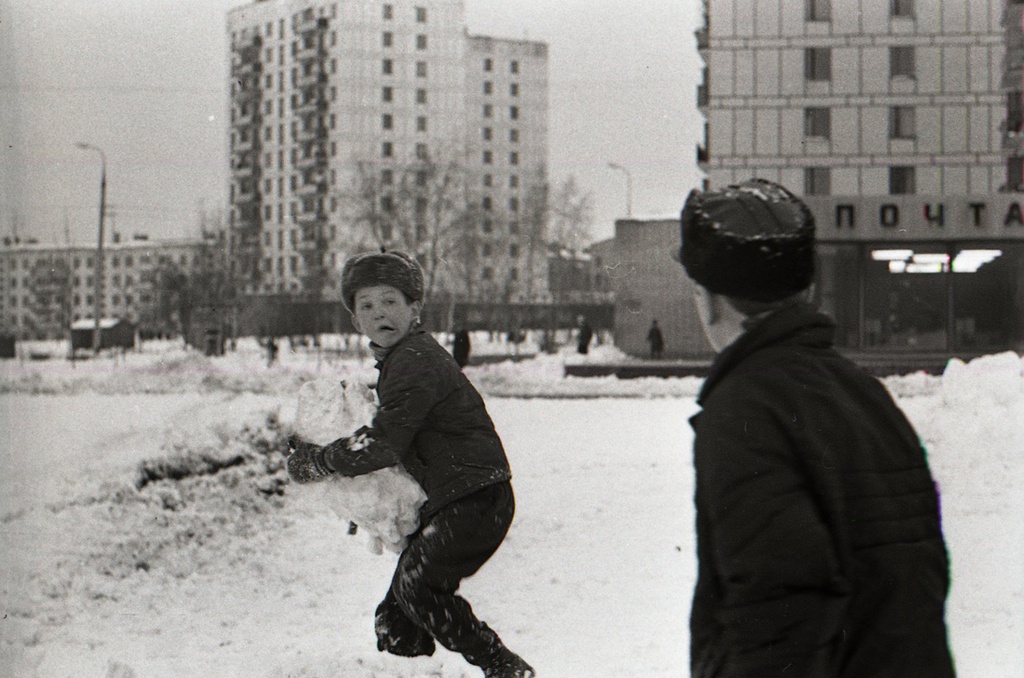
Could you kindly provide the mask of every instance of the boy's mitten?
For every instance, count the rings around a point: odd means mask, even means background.
[[[291,479],[299,483],[308,483],[322,479],[332,474],[334,470],[326,461],[324,450],[321,446],[306,442],[293,437],[289,441],[289,455],[287,461],[288,472]]]

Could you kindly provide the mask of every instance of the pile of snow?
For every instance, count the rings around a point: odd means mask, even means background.
[[[341,518],[349,521],[370,537],[369,549],[380,555],[384,548],[398,554],[405,548],[407,537],[419,528],[419,509],[426,500],[426,494],[414,479],[399,465],[355,477],[346,477],[336,474],[321,481],[300,486],[295,489],[295,495],[313,506],[328,506]],[[352,434],[365,425],[370,425],[375,409],[374,393],[364,384],[322,379],[305,383],[299,391],[294,426],[295,433],[303,440],[322,445]]]

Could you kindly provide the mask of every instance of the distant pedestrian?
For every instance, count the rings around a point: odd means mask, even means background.
[[[647,335],[647,341],[650,347],[650,357],[653,359],[661,359],[664,346],[664,337],[656,319],[654,319]]]
[[[465,327],[461,327],[454,333],[453,342],[453,357],[460,368],[464,367],[468,364],[471,351],[471,341],[469,332]]]
[[[588,354],[590,344],[593,338],[593,329],[585,317],[581,315],[578,319],[577,349],[578,353],[584,355]]]
[[[267,366],[268,368],[273,365],[276,361],[278,353],[278,345],[274,337],[268,337],[266,344],[267,358]]]
[[[953,678],[944,614],[949,582],[949,562],[942,532],[937,492],[918,434],[883,385],[834,349],[835,323],[808,302],[814,272],[815,220],[804,202],[780,185],[755,179],[717,191],[692,191],[682,211],[680,261],[698,287],[695,299],[701,326],[717,354],[697,399],[702,411],[692,417],[698,574],[690,615],[692,678],[736,678],[754,676],[842,678]]]

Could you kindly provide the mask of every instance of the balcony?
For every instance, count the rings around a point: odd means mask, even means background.
[[[705,50],[709,48],[709,30],[707,26],[705,26],[696,30],[695,34],[698,50]]]
[[[300,75],[296,80],[296,88],[303,90],[312,89],[312,88],[321,89],[327,84],[327,73],[315,72],[305,75]]]
[[[709,103],[709,96],[707,84],[701,84],[697,86],[696,100],[697,98],[697,105],[699,109],[706,109]]]
[[[329,107],[326,98],[315,96],[313,97],[304,97],[294,106],[294,112],[299,115],[324,111]]]
[[[300,19],[294,26],[294,32],[298,34],[306,34],[311,32],[322,31],[326,30],[329,24],[328,19],[324,17],[306,16]]]
[[[696,160],[699,165],[706,164],[709,160],[709,153],[707,148],[703,145],[698,144],[696,147]]]

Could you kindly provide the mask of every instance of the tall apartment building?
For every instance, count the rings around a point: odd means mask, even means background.
[[[705,141],[697,150],[698,161],[713,189],[755,176],[780,182],[806,198],[819,228],[818,301],[838,322],[837,345],[850,351],[945,356],[1024,348],[1024,207],[1019,192],[1022,188],[1022,8],[1023,0],[704,0],[705,24],[697,32],[697,45],[707,67],[696,97],[706,120]]]
[[[706,24],[698,33],[698,44],[707,66],[698,99],[707,120],[707,136],[697,155],[712,187],[757,175],[776,180],[806,195],[986,194],[1016,189],[1020,182],[1020,153],[1011,161],[1004,149],[1009,108],[1020,112],[1020,80],[1005,82],[1008,33],[1020,34],[1020,14],[1008,0],[955,0],[940,2],[904,0],[704,0]]]
[[[0,333],[13,335],[20,339],[49,339],[66,337],[72,322],[95,317],[97,254],[95,245],[48,245],[33,241],[16,241],[7,237],[0,248]],[[156,271],[169,266],[187,275],[198,267],[205,252],[202,241],[156,241],[134,238],[130,240],[106,243],[103,252],[102,316],[128,320],[145,332],[177,331],[179,328],[164,327],[160,317],[160,294]]]
[[[516,298],[528,297],[530,284],[543,265],[529,257],[544,235],[523,227],[517,216],[546,184],[547,52],[545,44],[467,36],[463,0],[418,0],[414,2],[347,2],[327,0],[258,0],[228,13],[231,74],[231,117],[230,244],[235,275],[251,294],[303,294],[337,299],[337,275],[349,254],[376,246],[400,246],[421,256],[437,287],[468,296],[493,293],[499,283]],[[440,256],[437,247],[439,234],[447,247],[459,247]]]

